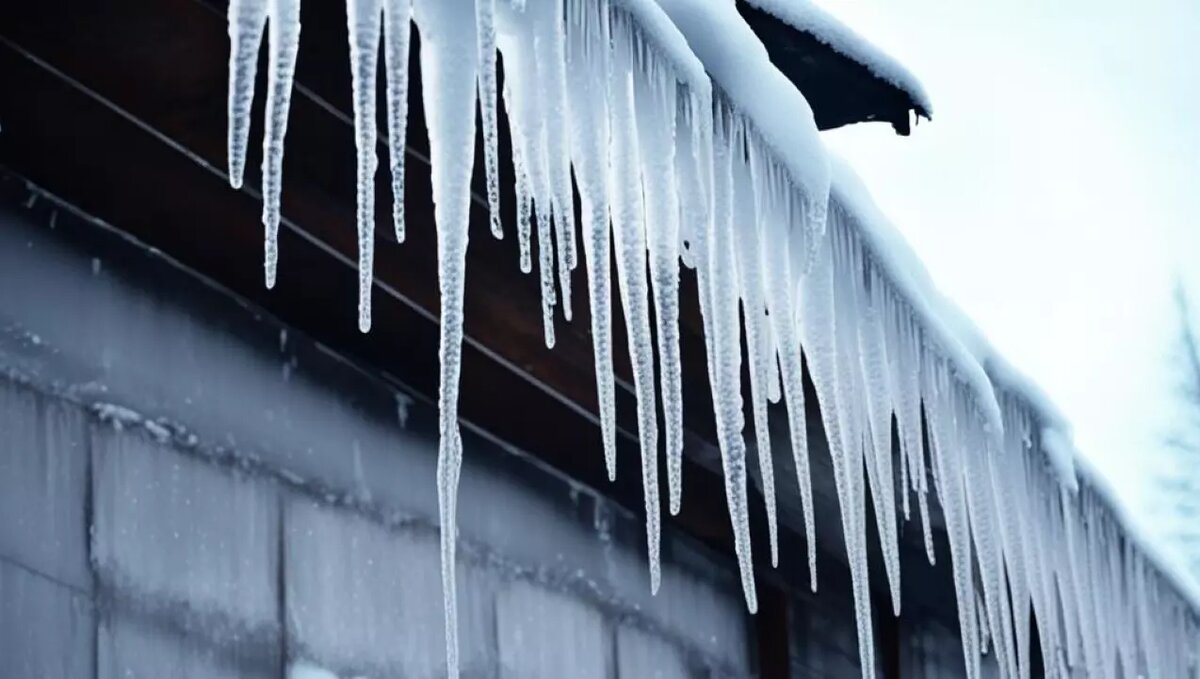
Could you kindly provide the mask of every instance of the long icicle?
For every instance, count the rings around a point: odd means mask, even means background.
[[[784,247],[762,247],[766,243],[788,243],[790,218],[794,212],[796,198],[787,187],[779,168],[767,160],[759,141],[753,137],[749,148],[751,169],[755,176],[754,182],[765,231],[760,249],[764,272],[766,295],[771,333],[774,338],[774,349],[768,352],[769,363],[778,365],[782,396],[786,399],[791,447],[804,518],[810,589],[815,592],[817,588],[815,520],[807,439],[807,419],[803,386],[803,368],[799,348],[801,344],[796,323],[797,304],[793,291],[793,276],[789,249]]]
[[[547,131],[546,111],[540,105],[545,96],[542,82],[546,66],[539,66],[536,45],[539,31],[548,24],[551,0],[539,0],[527,8],[519,9],[506,2],[497,7],[497,40],[505,65],[505,102],[511,133],[518,208],[518,233],[522,272],[531,268],[530,217],[531,211],[536,222],[539,278],[541,292],[544,340],[547,347],[552,348],[556,341],[553,312],[558,300],[554,272],[555,261],[552,228],[554,209]],[[565,145],[552,149],[557,154],[566,152]]]
[[[442,580],[445,615],[447,676],[458,677],[459,670],[456,589],[456,503],[462,456],[458,419],[458,394],[461,366],[461,345],[463,337],[463,302],[475,135],[476,59],[462,59],[460,41],[475,42],[473,0],[417,0],[414,9],[421,32],[421,62],[424,87],[423,100],[429,134],[432,184],[438,239],[438,268],[441,305],[439,412],[440,441],[437,470]]]
[[[547,199],[553,221],[554,238],[557,251],[557,269],[560,299],[564,317],[569,322],[572,318],[571,273],[576,267],[574,207],[572,197],[566,115],[566,72],[564,10],[562,0],[527,0],[528,13],[533,13],[535,34],[533,50],[537,72],[536,90],[541,106],[543,160],[547,183],[543,197]]]
[[[629,353],[633,369],[637,402],[651,587],[652,593],[657,591],[660,579],[659,546],[660,523],[658,489],[655,381],[649,310],[649,289],[646,272],[646,245],[643,223],[644,214],[633,94],[634,62],[632,37],[626,24],[620,32],[614,27],[614,59],[609,79],[610,127],[612,138],[612,163],[610,179],[613,193],[613,221],[620,296],[626,320]]]
[[[857,280],[866,280],[867,288],[863,289],[859,307],[858,347],[866,391],[866,409],[870,442],[866,449],[868,453],[868,475],[892,604],[895,617],[900,615],[900,559],[892,455],[892,417],[893,387],[887,367],[891,358],[887,352],[884,329],[882,283],[873,267],[863,262],[862,270],[856,269],[853,273]]]
[[[670,485],[679,483],[679,476],[671,465],[681,458],[683,445],[682,372],[679,339],[679,220],[677,181],[675,173],[675,152],[676,84],[673,78],[653,63],[644,77],[635,79],[638,108],[638,136],[641,153],[646,220],[645,229],[650,257],[650,269],[656,321],[661,400],[663,415],[669,489],[673,495],[681,490]]]
[[[695,270],[698,296],[706,350],[709,385],[715,384],[713,373],[716,360],[712,345],[712,314],[709,301],[707,238],[711,229],[712,209],[712,161],[712,106],[710,98],[692,93],[685,107],[680,107],[676,112],[676,142],[678,146],[675,157],[679,196],[680,253],[685,262]],[[682,506],[682,449],[667,448],[667,460],[670,512],[677,516]]]
[[[267,18],[267,0],[231,0],[228,9],[228,30],[230,42],[227,146],[229,183],[235,190],[242,187],[251,121],[250,117],[254,93],[259,53]]]
[[[606,469],[610,481],[616,478],[615,381],[612,352],[611,278],[609,272],[611,249],[609,222],[609,183],[608,179],[609,119],[606,84],[608,80],[609,56],[609,9],[607,0],[568,0],[568,24],[567,57],[575,77],[568,78],[568,129],[576,180],[579,188],[591,318],[591,327],[599,412]]]
[[[347,16],[357,157],[357,232],[359,256],[359,330],[368,333],[371,323],[371,298],[373,271],[373,250],[375,219],[375,175],[377,167],[376,146],[377,142],[376,95],[377,68],[382,19],[381,0],[347,0]]]
[[[958,451],[951,448],[957,444],[953,410],[949,403],[950,397],[946,395],[949,385],[942,365],[928,365],[923,377],[922,398],[928,406],[930,457],[938,472],[940,499],[945,518],[957,599],[961,636],[968,679],[977,679],[981,674],[979,628],[972,572],[971,540],[969,520]]]
[[[478,92],[483,133],[486,186],[490,220],[490,228],[493,236],[498,239],[504,237],[500,213],[500,194],[498,136],[498,113],[497,56],[495,17],[495,0],[475,0],[475,14],[477,29],[478,69]]]
[[[262,219],[265,229],[264,269],[266,287],[271,289],[275,285],[278,254],[277,246],[282,186],[282,166],[289,108],[300,37],[300,0],[268,0],[268,59],[269,66],[262,167],[263,179],[263,210]]]
[[[758,213],[753,185],[755,180],[745,159],[743,134],[734,140],[733,202],[735,226],[740,235],[734,242],[738,284],[742,306],[742,315],[746,341],[746,358],[749,369],[752,412],[762,491],[767,519],[769,547],[772,567],[778,567],[778,534],[774,475],[768,416],[768,381],[770,372],[766,362],[775,360],[770,348],[768,320],[763,292],[761,250],[759,229],[763,216]]]
[[[734,113],[724,101],[715,106],[715,121],[713,135],[713,217],[709,222],[709,233],[706,239],[707,261],[697,267],[706,267],[706,283],[713,338],[709,358],[714,364],[709,369],[713,384],[714,410],[722,458],[726,495],[743,589],[748,608],[752,613],[758,611],[750,537],[742,405],[740,386],[741,351],[733,249],[733,191],[732,168]]]
[[[405,211],[405,166],[408,108],[408,73],[412,8],[412,0],[384,0],[384,49],[387,74],[386,92],[390,170],[393,195],[393,225],[397,243],[404,243],[406,236]]]
[[[843,525],[850,530],[847,536],[847,554],[851,570],[852,592],[854,596],[861,666],[864,676],[874,676],[874,643],[870,597],[866,537],[866,491],[863,476],[868,435],[861,396],[864,390],[864,381],[857,349],[857,328],[860,323],[857,274],[861,269],[860,254],[843,222],[839,221],[838,228],[831,230],[829,238],[833,246],[835,315],[834,334],[837,345],[837,363],[838,378],[835,384],[844,462],[841,468],[843,483],[839,493],[843,500]]]

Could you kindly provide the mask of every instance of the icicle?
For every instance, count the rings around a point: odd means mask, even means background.
[[[514,144],[513,151],[513,160],[517,173],[516,186],[517,206],[517,219],[519,246],[519,266],[521,271],[527,274],[532,271],[532,259],[531,246],[532,234],[531,219],[532,209],[528,179],[521,168],[517,148]]]
[[[650,268],[655,309],[661,397],[668,471],[669,492],[673,498],[682,491],[677,485],[681,476],[673,466],[681,463],[683,443],[682,404],[682,371],[679,342],[679,231],[678,190],[675,172],[675,154],[676,82],[660,68],[651,66],[650,71],[635,79],[635,93],[639,111],[637,119],[646,215],[645,232],[650,254]]]
[[[533,15],[532,29],[535,33],[532,50],[537,74],[534,86],[542,110],[539,117],[541,126],[540,152],[548,183],[539,192],[538,199],[550,208],[558,254],[557,270],[564,318],[569,321],[572,317],[570,272],[576,267],[574,210],[572,197],[566,124],[566,83],[565,32],[562,0],[528,0],[527,11]]]
[[[783,398],[781,370],[778,360],[774,357],[778,356],[779,350],[773,331],[768,334],[767,356],[772,357],[768,360],[767,391],[767,396],[770,403],[776,404],[780,402]],[[781,249],[786,251],[786,247]]]
[[[568,0],[568,24],[567,57],[575,77],[568,78],[568,129],[576,181],[579,188],[591,315],[591,327],[598,397],[598,404],[607,473],[611,482],[616,476],[615,383],[612,352],[610,256],[608,161],[609,135],[606,85],[608,78],[609,50],[608,1]],[[668,449],[668,470],[671,464]]]
[[[949,541],[967,678],[974,679],[980,676],[980,645],[978,623],[973,586],[970,527],[958,452],[949,448],[956,443],[957,436],[954,431],[953,410],[944,394],[948,387],[942,366],[929,366],[925,372],[922,398],[929,406],[926,410],[929,427],[930,455],[941,481],[938,485]]]
[[[555,27],[554,22],[562,23],[561,11],[552,0],[538,0],[529,6],[527,12],[505,3],[498,4],[496,41],[505,63],[505,101],[511,133],[518,206],[518,224],[522,271],[530,270],[529,252],[528,217],[531,207],[536,219],[545,346],[554,347],[553,309],[558,300],[555,285],[553,231],[561,220],[553,198],[559,163],[567,161],[567,145],[561,136],[564,132],[548,122],[548,106],[564,107],[565,94],[560,95],[548,80],[555,78],[547,69],[558,69],[554,65],[538,62],[552,57],[537,52],[539,44],[565,63],[561,48],[546,47],[547,41],[561,41],[562,26]],[[569,279],[563,290],[565,305],[569,305]],[[551,150],[548,135],[555,132],[555,146]],[[550,106],[547,96],[558,96],[559,101]]]
[[[893,389],[887,367],[890,359],[885,345],[882,294],[879,289],[882,283],[872,266],[865,266],[865,271],[853,270],[854,277],[869,284],[859,308],[860,320],[858,338],[858,346],[866,391],[866,404],[870,443],[868,447],[868,471],[886,574],[888,578],[894,616],[900,614],[900,560],[891,444]]]
[[[899,459],[899,464],[900,478],[898,488],[901,495],[901,507],[903,516],[906,522],[911,520],[911,506],[910,497],[911,491],[909,477],[909,467],[908,458],[901,452]]]
[[[475,0],[475,14],[477,30],[478,70],[478,92],[483,130],[484,154],[487,194],[490,216],[490,226],[493,236],[498,239],[504,237],[500,214],[498,150],[498,126],[496,57],[495,0]]]
[[[930,524],[930,514],[928,504],[928,496],[926,490],[921,490],[918,494],[918,510],[923,533],[923,542],[925,549],[928,562],[932,565],[936,565],[936,554],[932,536],[932,528]]]
[[[1027,536],[1023,527],[1026,520],[1024,514],[1028,500],[1024,494],[1026,453],[1023,443],[1024,432],[1028,429],[1027,424],[1011,404],[1002,401],[1004,420],[1004,462],[995,455],[989,457],[991,475],[996,481],[995,486],[999,507],[1001,536],[1012,604],[1018,678],[1028,679],[1031,671],[1030,638],[1030,615],[1031,597],[1027,559]]]
[[[384,0],[384,49],[387,74],[386,94],[390,167],[393,196],[393,223],[397,243],[404,243],[406,236],[405,213],[405,162],[408,107],[408,71],[410,44],[412,0]]]
[[[1082,652],[1077,657],[1083,669],[1092,674],[1096,666],[1098,650],[1093,646],[1093,636],[1088,626],[1094,624],[1089,612],[1090,607],[1079,538],[1076,533],[1081,529],[1074,520],[1074,504],[1066,488],[1059,488],[1059,510],[1065,534],[1065,567],[1062,573],[1068,578],[1070,605],[1067,609],[1066,618],[1074,618],[1073,627],[1078,646]]]
[[[359,330],[368,333],[371,323],[371,298],[373,271],[373,250],[375,218],[375,195],[374,184],[377,161],[376,91],[377,67],[382,18],[381,0],[347,0],[347,14],[357,158],[357,227],[359,258]]]
[[[741,358],[732,227],[732,132],[735,124],[732,111],[722,102],[717,105],[713,145],[713,217],[706,240],[707,262],[697,269],[706,267],[707,303],[711,318],[710,376],[713,383],[714,411],[721,450],[726,493],[745,598],[751,614],[757,610],[749,529],[745,452],[740,377]]]
[[[625,35],[614,35],[614,52],[608,90],[612,158],[610,181],[612,192],[613,222],[620,295],[626,321],[629,353],[633,369],[638,411],[643,486],[647,519],[647,538],[652,592],[656,592],[659,584],[659,534],[660,530],[657,458],[657,433],[654,365],[649,312],[649,286],[646,274],[646,244],[643,223],[643,209],[639,153],[632,86],[635,76],[631,41]]]
[[[710,387],[716,383],[713,371],[716,361],[712,343],[713,334],[710,306],[709,260],[707,243],[711,225],[713,192],[708,188],[712,186],[712,105],[709,97],[692,93],[685,107],[680,107],[676,113],[676,142],[678,146],[675,156],[679,198],[678,205],[682,259],[695,270],[707,360],[706,364]],[[682,497],[682,450],[675,451],[669,448],[667,452],[668,483],[670,491],[670,510],[673,515],[680,513]]]
[[[844,261],[841,228],[836,219],[831,221],[828,235],[814,252],[814,263],[804,280],[800,323],[809,369],[817,394],[830,453],[842,516],[842,524],[854,593],[861,668],[864,676],[874,676],[874,652],[867,576],[862,477],[861,437],[855,426],[849,370],[853,363],[843,356],[844,344],[853,328],[841,328],[841,321],[849,319],[844,290],[835,261]]]
[[[750,161],[760,218],[764,232],[759,248],[764,274],[765,303],[769,313],[768,347],[765,353],[768,364],[768,400],[773,383],[782,382],[777,386],[786,400],[791,448],[801,500],[805,529],[810,588],[817,591],[815,525],[807,441],[807,417],[805,407],[800,341],[795,322],[797,305],[793,296],[794,280],[789,249],[779,245],[789,243],[800,230],[792,225],[796,197],[788,188],[779,168],[768,160],[759,139],[751,134],[749,146]]]
[[[231,0],[228,11],[229,33],[231,44],[228,111],[228,133],[227,140],[230,185],[235,188],[242,187],[258,56],[263,30],[269,19],[268,62],[269,68],[263,158],[263,221],[265,229],[264,263],[266,287],[274,287],[276,275],[277,250],[283,147],[300,30],[299,13],[299,0]]]
[[[922,444],[921,385],[920,377],[921,365],[919,341],[910,317],[896,305],[891,304],[890,322],[896,339],[897,349],[895,360],[891,361],[895,401],[893,405],[896,416],[902,457],[908,460],[908,466],[911,471],[910,482],[917,494],[919,515],[927,558],[931,566],[936,560],[929,517],[927,491],[928,487],[924,448]]]
[[[228,9],[228,30],[230,43],[227,149],[229,182],[233,188],[240,189],[243,183],[244,169],[251,123],[250,119],[257,69],[258,55],[267,18],[267,0],[231,0]]]
[[[266,287],[273,288],[276,279],[277,247],[282,181],[282,165],[289,107],[300,36],[300,0],[268,0],[268,58],[269,68],[262,164],[263,180],[263,221],[266,233],[264,258]]]
[[[466,256],[469,229],[470,185],[475,134],[476,59],[462,59],[460,44],[473,44],[475,27],[473,0],[417,0],[413,8],[421,30],[421,62],[424,87],[423,100],[429,135],[433,196],[438,237],[438,270],[441,299],[441,333],[440,350],[438,490],[448,677],[458,677],[458,654],[456,600],[456,531],[455,520],[457,488],[462,455],[457,415],[463,321],[462,314]]]
[[[848,527],[847,546],[857,620],[860,660],[864,676],[874,676],[874,641],[872,629],[866,541],[864,467],[868,432],[864,410],[860,399],[865,387],[857,351],[859,315],[858,282],[861,270],[858,247],[844,228],[838,228],[829,235],[833,249],[835,314],[834,333],[837,346],[837,379],[835,387],[844,462],[842,469],[843,523]]]
[[[988,459],[993,443],[989,434],[984,432],[977,419],[968,412],[961,395],[955,394],[954,404],[962,438],[961,449],[955,452],[962,457],[969,515],[984,594],[985,611],[990,628],[996,632],[993,642],[997,660],[1005,676],[1015,676],[1016,662],[1012,652],[1011,627],[1004,581],[1002,548],[992,480],[988,471]]]
[[[1025,477],[1030,506],[1023,517],[1026,531],[1031,531],[1033,549],[1029,553],[1033,587],[1037,595],[1034,600],[1039,624],[1039,630],[1043,638],[1043,656],[1048,672],[1058,672],[1059,650],[1063,645],[1059,635],[1059,608],[1054,582],[1054,566],[1052,544],[1050,538],[1051,523],[1048,518],[1052,516],[1046,509],[1046,494],[1042,487],[1046,479],[1038,474],[1034,468],[1029,468]]]
[[[738,235],[733,244],[736,258],[737,282],[742,302],[742,315],[745,331],[747,350],[746,358],[749,368],[752,410],[763,497],[768,521],[769,546],[772,566],[778,567],[777,521],[773,464],[768,423],[768,361],[775,358],[769,352],[769,330],[761,277],[762,259],[759,228],[760,218],[756,211],[753,177],[745,159],[743,134],[735,134],[733,145],[733,194],[734,228]]]
[[[554,320],[554,307],[557,302],[554,275],[554,257],[551,233],[552,229],[549,207],[539,203],[536,210],[536,215],[538,247],[539,275],[541,290],[544,336],[544,340],[546,348],[553,348],[556,342]]]

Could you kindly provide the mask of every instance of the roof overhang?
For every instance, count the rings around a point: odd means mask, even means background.
[[[890,123],[899,135],[909,135],[915,118],[931,118],[932,107],[919,82],[901,65],[832,17],[806,0],[737,0],[737,8],[765,46],[774,65],[794,83],[810,104],[818,127],[823,130],[863,122],[878,121]]]

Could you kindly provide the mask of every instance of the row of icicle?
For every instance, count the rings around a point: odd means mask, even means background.
[[[532,239],[537,238],[546,345],[554,346],[554,307],[571,320],[570,273],[579,263],[575,233],[581,232],[607,474],[616,475],[610,256],[615,256],[638,407],[651,587],[656,592],[660,580],[657,405],[662,404],[670,513],[680,511],[683,437],[678,320],[679,260],[696,269],[727,500],[747,605],[756,610],[749,528],[740,344],[744,332],[760,484],[767,511],[772,566],[778,558],[775,486],[767,423],[768,403],[784,400],[805,525],[810,583],[816,590],[816,553],[800,345],[817,393],[833,464],[852,579],[863,676],[875,674],[865,525],[867,488],[873,501],[894,614],[900,611],[899,515],[910,516],[910,490],[915,493],[928,557],[934,557],[927,496],[930,475],[946,520],[968,676],[978,677],[983,640],[990,639],[1003,676],[1030,676],[1029,605],[1037,617],[1048,675],[1083,666],[1098,676],[1115,676],[1115,666],[1163,677],[1186,672],[1188,635],[1197,633],[1193,614],[1088,493],[1066,494],[1042,467],[1028,409],[1005,398],[1002,427],[941,355],[879,261],[857,236],[854,210],[837,197],[805,195],[735,102],[682,74],[631,9],[648,12],[646,0],[347,0],[358,164],[359,326],[370,328],[377,132],[375,83],[382,42],[396,238],[404,242],[404,167],[411,21],[419,27],[437,235],[441,314],[438,485],[448,673],[457,677],[458,655],[455,591],[455,499],[462,453],[456,416],[476,106],[480,107],[491,232],[500,238],[497,126],[501,94],[510,125],[521,270],[532,271]],[[300,32],[298,0],[231,0],[230,9],[229,175],[232,186],[241,186],[257,57],[264,28],[268,28],[268,82],[263,169],[266,284],[274,285],[284,135]],[[505,91],[497,92],[497,50],[505,62]],[[577,230],[572,177],[582,205]]]

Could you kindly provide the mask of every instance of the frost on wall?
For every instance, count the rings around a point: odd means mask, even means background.
[[[805,100],[774,67],[731,3],[695,0],[347,0],[358,162],[359,326],[370,328],[378,52],[383,44],[395,233],[404,240],[403,172],[410,21],[421,31],[422,104],[428,121],[441,293],[439,497],[447,670],[458,675],[454,521],[461,454],[457,408],[476,103],[480,106],[491,233],[500,238],[497,133],[498,106],[503,105],[510,123],[521,271],[532,272],[532,240],[537,238],[545,343],[554,346],[555,308],[571,320],[570,272],[581,262],[576,233],[582,234],[605,456],[610,478],[616,474],[610,256],[615,259],[637,400],[651,588],[659,586],[658,408],[662,406],[669,510],[680,510],[683,440],[678,327],[679,261],[696,270],[728,505],[747,607],[757,609],[749,533],[741,362],[748,363],[750,409],[757,433],[766,432],[767,402],[784,400],[805,523],[811,586],[816,589],[816,551],[803,398],[801,346],[817,393],[833,464],[851,573],[863,674],[875,674],[865,522],[868,489],[874,506],[894,615],[900,613],[899,520],[911,518],[910,493],[915,495],[927,552],[933,558],[928,499],[931,488],[945,515],[968,676],[979,676],[979,657],[987,640],[1005,676],[1028,676],[1031,606],[1052,677],[1080,667],[1099,676],[1181,674],[1198,661],[1185,644],[1198,633],[1196,600],[1185,598],[1087,482],[1075,490],[1047,462],[1066,435],[1057,419],[997,367],[985,343],[966,333],[847,170],[831,167]],[[235,188],[242,181],[257,52],[266,26],[270,68],[263,170],[266,282],[273,285],[283,142],[299,35],[299,0],[233,0],[230,5],[229,175]],[[778,562],[771,443],[760,434],[756,447],[768,517],[772,565]],[[497,89],[497,51],[507,67],[504,90]],[[572,203],[573,186],[581,197],[578,218]],[[900,455],[892,456],[894,416]]]

